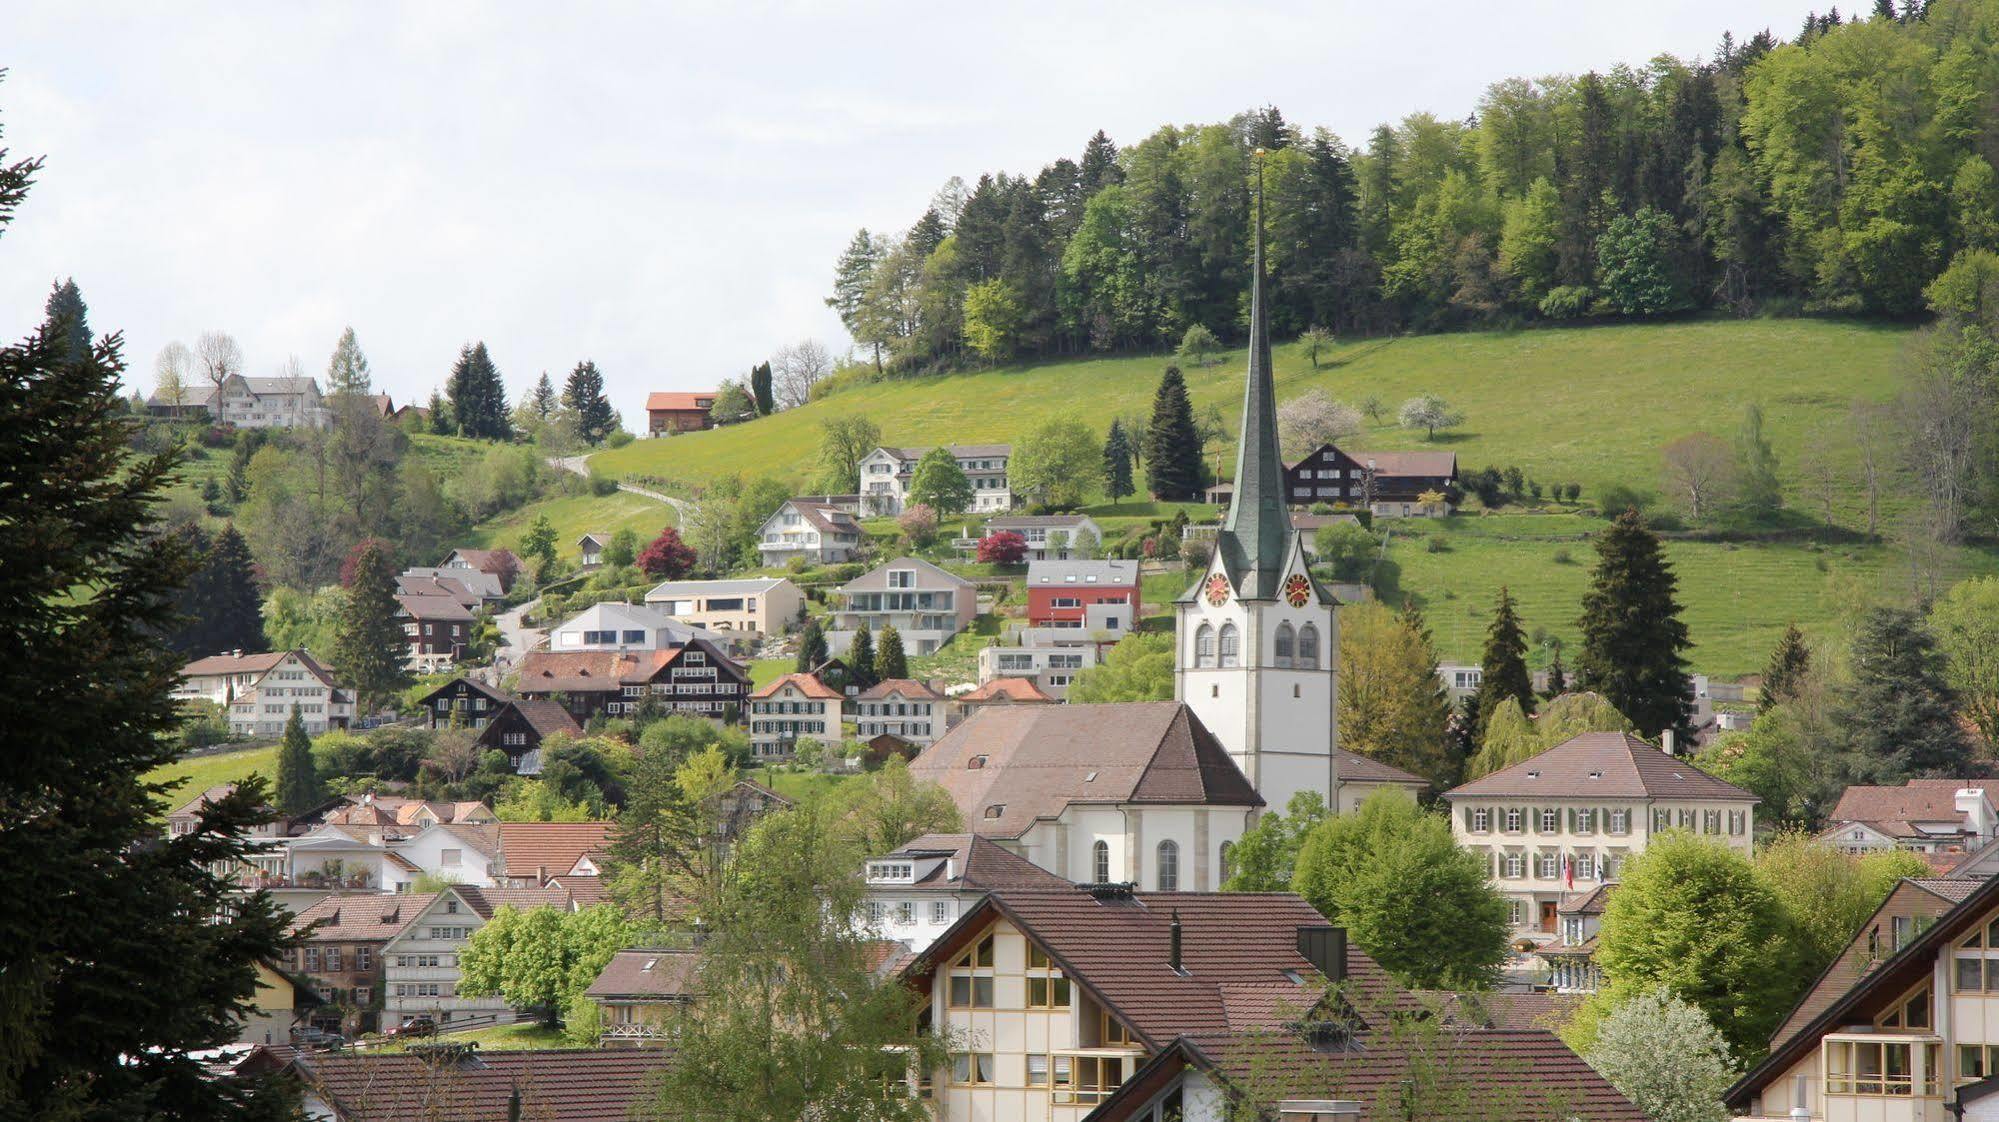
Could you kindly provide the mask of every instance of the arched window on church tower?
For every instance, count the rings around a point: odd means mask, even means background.
[[[1225,623],[1220,632],[1220,658],[1219,665],[1223,668],[1240,667],[1240,632],[1234,623]]]
[[[1093,878],[1095,883],[1106,884],[1110,882],[1110,862],[1107,842],[1098,839],[1093,846]]]
[[[1216,637],[1213,627],[1204,622],[1197,631],[1195,664],[1197,668],[1209,668],[1216,666]]]
[[[1307,622],[1300,630],[1297,637],[1295,665],[1302,669],[1316,669],[1319,665],[1319,649],[1320,637],[1315,625]]]
[[[1162,892],[1178,891],[1178,861],[1179,851],[1176,841],[1166,840],[1158,843],[1156,856],[1157,880],[1158,890]]]
[[[1275,638],[1275,654],[1274,665],[1279,668],[1288,668],[1292,666],[1295,643],[1294,629],[1289,622],[1283,622],[1277,627]]]
[[[1233,876],[1233,858],[1234,842],[1225,840],[1221,845],[1219,850],[1220,878],[1224,883]]]

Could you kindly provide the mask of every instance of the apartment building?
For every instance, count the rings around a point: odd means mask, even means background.
[[[1022,633],[1018,645],[992,645],[980,648],[977,657],[978,682],[982,687],[998,679],[1027,679],[1050,698],[1065,700],[1076,675],[1101,661],[1099,644],[1090,641],[1078,644],[1050,641],[1032,642]]]
[[[826,685],[813,675],[793,673],[783,676],[750,694],[748,705],[748,720],[752,755],[760,759],[783,759],[792,755],[798,740],[808,738],[824,744],[837,744],[842,740],[846,698],[841,692]]]
[[[992,841],[972,834],[929,834],[916,839],[890,853],[868,859],[865,869],[867,892],[865,916],[870,936],[901,942],[913,952],[921,952],[956,922],[961,914],[991,891],[1022,888],[1067,889],[1069,884]]]
[[[1616,879],[1623,863],[1658,835],[1675,829],[1715,838],[1747,854],[1753,846],[1755,795],[1700,771],[1689,762],[1625,733],[1586,733],[1513,766],[1445,792],[1458,842],[1484,859],[1497,889],[1508,899],[1515,933],[1541,944],[1555,939],[1563,896]]]
[[[1117,560],[1073,560],[1030,562],[1026,581],[1028,622],[1033,628],[1075,630],[1100,638],[1117,639],[1133,630],[1143,609],[1138,561]]]
[[[990,519],[986,525],[986,533],[1012,532],[1019,534],[1025,543],[1028,561],[1088,559],[1100,548],[1103,539],[1101,527],[1087,514],[1028,515],[1022,514],[1006,514]]]
[[[858,463],[862,511],[869,516],[899,515],[906,507],[915,468],[929,447],[881,447],[876,449]],[[973,489],[972,513],[1008,511],[1014,503],[1006,472],[1012,449],[1008,444],[947,446]]]
[[[260,739],[273,739],[281,735],[295,706],[308,733],[315,736],[331,729],[346,728],[355,715],[354,694],[334,682],[330,671],[303,649],[283,652],[256,680],[248,692],[237,691],[229,705],[227,717],[232,734]]]
[[[384,1024],[394,1025],[417,1015],[431,1016],[440,1026],[467,1019],[513,1020],[512,1012],[502,995],[461,995],[458,991],[460,956],[472,936],[503,905],[522,910],[545,906],[567,911],[573,907],[569,892],[561,888],[494,888],[453,885],[415,906],[409,918],[382,943]]]
[[[758,578],[741,580],[669,581],[656,586],[645,594],[645,605],[687,625],[752,637],[784,633],[800,616],[805,597],[797,585],[784,578]]]
[[[913,557],[905,557],[884,564],[839,587],[833,626],[826,635],[830,652],[844,654],[860,626],[866,625],[878,639],[884,628],[893,626],[900,635],[907,655],[930,655],[971,624],[977,613],[976,585],[929,562]]]

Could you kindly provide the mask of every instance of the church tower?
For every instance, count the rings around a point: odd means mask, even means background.
[[[1293,793],[1316,790],[1333,806],[1336,777],[1334,704],[1338,641],[1334,599],[1310,574],[1300,534],[1291,526],[1278,439],[1263,264],[1262,152],[1259,148],[1249,360],[1232,501],[1207,569],[1176,602],[1175,694],[1211,729],[1273,811],[1283,811]]]

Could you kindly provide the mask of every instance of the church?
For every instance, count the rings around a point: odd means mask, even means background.
[[[1251,304],[1251,338],[1233,499],[1206,567],[1175,603],[1175,701],[1042,707],[1033,713],[982,709],[921,753],[910,766],[916,777],[941,784],[959,806],[967,831],[990,839],[1050,872],[1076,882],[1127,882],[1149,891],[1213,891],[1229,874],[1229,850],[1263,811],[1283,811],[1294,794],[1312,790],[1334,808],[1349,808],[1379,786],[1421,790],[1423,780],[1339,750],[1334,708],[1338,656],[1337,601],[1310,573],[1300,533],[1291,526],[1279,445],[1264,278],[1260,189]]]

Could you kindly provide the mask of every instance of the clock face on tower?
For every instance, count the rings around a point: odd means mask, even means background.
[[[1222,573],[1215,573],[1208,578],[1205,588],[1205,595],[1211,606],[1219,607],[1226,603],[1230,595],[1230,587],[1227,579]]]
[[[1294,608],[1303,608],[1311,598],[1312,592],[1311,584],[1308,578],[1302,574],[1292,574],[1284,583],[1283,594],[1286,601]]]

